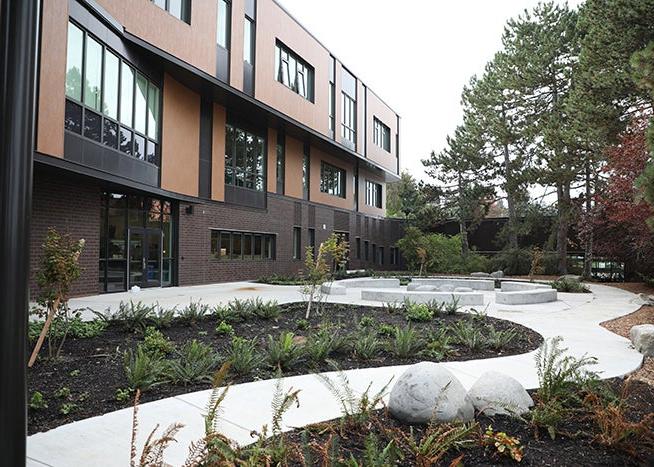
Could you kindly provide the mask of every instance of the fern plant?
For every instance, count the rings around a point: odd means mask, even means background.
[[[128,331],[133,332],[143,333],[148,326],[155,324],[156,318],[157,316],[155,311],[156,305],[146,305],[141,302],[134,303],[131,299],[128,303],[120,302],[118,309],[110,319],[121,322]]]
[[[282,332],[275,340],[270,334],[268,337],[268,345],[266,351],[269,364],[274,368],[279,368],[283,370],[288,370],[300,362],[303,357],[303,349],[295,340],[295,335],[291,332]]]
[[[277,320],[281,314],[281,308],[276,300],[264,301],[258,297],[250,302],[250,304],[253,314],[258,317],[265,320]]]
[[[391,352],[396,356],[400,358],[408,358],[417,354],[424,348],[424,342],[412,326],[406,326],[402,328],[395,326],[394,334],[394,338],[391,342],[390,347]]]
[[[487,343],[492,349],[497,350],[501,350],[508,346],[517,336],[517,331],[513,329],[501,330],[497,330],[493,325],[489,325],[486,329],[486,339]]]
[[[140,343],[135,350],[129,349],[124,352],[123,361],[124,372],[130,389],[144,391],[161,384],[163,375],[165,370],[165,364],[160,355],[153,355],[146,351]]]
[[[218,356],[210,346],[193,339],[193,340],[184,344],[181,349],[177,351],[176,358],[168,362],[166,373],[169,380],[174,383],[186,385],[194,383],[209,382],[212,380],[212,375],[218,363]]]
[[[449,328],[451,334],[456,342],[467,347],[470,351],[477,352],[487,347],[487,340],[478,327],[471,321],[465,320],[461,320],[452,324]]]
[[[382,344],[374,331],[370,330],[358,331],[354,339],[352,346],[353,353],[356,358],[363,360],[370,360],[377,356],[381,350]]]
[[[187,306],[183,308],[179,315],[179,319],[183,324],[190,325],[195,325],[203,319],[209,312],[209,306],[206,304],[202,304],[201,301],[195,302],[191,301]]]
[[[408,434],[400,431],[409,449],[415,457],[416,465],[420,467],[428,467],[439,464],[439,462],[448,451],[454,450],[458,450],[471,447],[478,443],[479,431],[479,427],[477,423],[471,423],[467,424],[430,424],[425,433],[417,440],[412,428]]]
[[[332,354],[344,346],[344,339],[335,328],[331,326],[322,328],[315,333],[309,336],[304,347],[305,352],[310,361],[314,363],[321,363],[327,360],[330,356]]]
[[[227,351],[227,358],[230,364],[231,371],[235,374],[240,375],[246,375],[250,374],[263,364],[263,358],[257,348],[256,339],[250,340],[235,336],[231,339],[231,344]]]

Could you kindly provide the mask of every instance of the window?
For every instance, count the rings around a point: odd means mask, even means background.
[[[356,101],[344,92],[342,94],[342,114],[341,137],[347,142],[351,143],[351,146],[356,147]]]
[[[292,245],[293,249],[292,254],[294,260],[301,260],[301,227],[293,227],[293,234]]]
[[[393,265],[398,265],[399,263],[399,249],[396,247],[390,247],[390,264]]]
[[[369,261],[369,242],[370,241],[366,240],[364,242],[364,255],[365,261]]]
[[[169,12],[173,16],[189,24],[190,24],[191,20],[191,0],[153,0],[154,3],[161,8]]]
[[[344,198],[346,197],[346,172],[345,170],[331,165],[321,160],[321,171],[320,188],[321,192]]]
[[[315,238],[315,228],[308,228],[308,246],[312,248],[312,251],[315,257],[316,250],[315,247],[316,247]]]
[[[303,199],[308,200],[310,192],[310,147],[308,144],[304,144],[303,152],[304,151],[302,172],[303,194]]]
[[[390,128],[374,117],[373,122],[374,126],[373,131],[373,140],[376,145],[384,149],[385,151],[390,152]]]
[[[276,189],[278,194],[284,194],[285,190],[285,137],[283,133],[278,131],[277,135],[276,156],[277,154],[276,167],[276,175],[277,187]]]
[[[253,21],[249,18],[245,16],[244,23],[244,53],[243,57],[244,61],[251,65],[253,64],[254,46],[254,25]]]
[[[355,239],[355,243],[356,259],[359,260],[361,259],[361,239],[360,237],[356,237]]]
[[[376,207],[382,209],[382,188],[381,184],[366,180],[366,203],[367,205]]]
[[[379,253],[379,257],[378,262],[380,265],[384,265],[384,247],[382,246],[381,245],[378,249]]]
[[[229,49],[231,36],[231,2],[227,0],[218,0],[217,25],[217,45],[225,49]]]
[[[226,128],[225,179],[225,184],[237,186],[259,191],[264,191],[264,172],[265,142],[264,138],[247,131],[228,124]]]
[[[275,251],[276,237],[274,234],[264,233],[241,232],[221,230],[211,230],[211,256],[216,259],[223,260],[237,259],[252,260],[271,260],[275,259]]]
[[[275,51],[275,58],[276,80],[306,99],[312,102],[314,101],[314,68],[280,42],[277,40]]]
[[[158,140],[161,106],[160,89],[143,75],[137,72],[116,54],[70,21],[68,30],[65,117],[64,123],[65,129],[122,152],[154,164],[158,163]]]
[[[378,255],[376,243],[375,245],[373,242],[372,247],[372,251],[371,258],[373,263],[375,263],[377,260],[377,255]]]
[[[336,113],[335,106],[336,105],[335,98],[335,61],[334,57],[330,56],[329,86],[329,127],[330,135],[333,139],[335,132],[335,117]]]

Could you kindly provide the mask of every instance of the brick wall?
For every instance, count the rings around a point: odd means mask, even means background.
[[[38,292],[35,278],[42,261],[42,245],[49,227],[55,227],[60,234],[70,234],[73,240],[84,238],[85,246],[80,259],[82,274],[72,287],[71,295],[76,296],[98,293],[98,267],[100,232],[100,214],[101,190],[97,184],[79,179],[58,178],[37,170],[34,177],[32,211],[30,274],[30,296],[36,299]]]

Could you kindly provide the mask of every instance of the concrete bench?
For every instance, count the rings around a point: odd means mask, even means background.
[[[453,287],[451,288],[462,287],[468,287],[476,290],[493,291],[495,285],[494,280],[474,279],[468,279],[460,278],[462,279],[450,278],[412,278],[411,282],[408,287],[408,291],[416,287],[422,285],[431,285],[439,287],[445,285]]]
[[[543,303],[551,302],[557,300],[557,291],[554,289],[547,289],[541,288],[539,289],[522,291],[502,292],[496,292],[496,304],[515,305],[519,305]]]
[[[519,282],[501,281],[501,291],[504,292],[525,291],[529,290],[546,289],[551,289],[551,286],[547,284],[543,284],[528,282]]]
[[[400,280],[396,278],[354,278],[350,279],[346,279],[342,280],[336,282],[337,284],[346,288],[389,288],[400,287]]]
[[[388,303],[393,303],[402,302],[406,299],[416,303],[427,303],[431,301],[435,301],[441,303],[446,303],[453,302],[455,298],[460,306],[479,306],[484,304],[484,298],[483,294],[476,292],[469,293],[416,291],[390,290],[373,290],[363,289],[360,297],[364,300],[376,301]]]
[[[321,286],[321,292],[328,295],[346,295],[347,291],[346,288],[336,283],[323,283]]]

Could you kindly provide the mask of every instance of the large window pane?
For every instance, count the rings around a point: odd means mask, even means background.
[[[69,21],[68,26],[67,61],[66,76],[66,95],[79,101],[82,101],[82,74],[83,52],[83,41],[84,35],[82,31]]]
[[[103,140],[104,144],[113,148],[116,149],[118,145],[118,124],[107,119],[104,119],[103,130]]]
[[[121,71],[121,87],[120,110],[120,122],[131,127],[133,123],[132,119],[133,111],[133,99],[134,77],[134,71],[123,61]]]
[[[251,20],[246,17],[244,21],[244,53],[243,57],[244,61],[250,64],[253,64],[253,24]]]
[[[134,145],[134,156],[139,159],[144,160],[145,158],[145,138],[137,134],[136,136],[135,134]]]
[[[148,121],[148,130],[147,135],[154,140],[158,140],[159,111],[160,93],[158,88],[151,83],[149,83],[148,90],[148,107],[147,111]]]
[[[88,110],[86,110],[84,120],[84,136],[97,142],[101,142],[102,132],[102,119],[101,115],[95,113]]]
[[[85,62],[84,99],[84,103],[88,106],[98,111],[102,110],[101,102],[102,76],[102,46],[92,38],[87,35],[86,44]]]
[[[121,126],[120,130],[120,134],[119,149],[124,153],[130,155],[132,154],[133,132]]]
[[[105,56],[104,81],[103,106],[103,113],[108,116],[114,119],[118,119],[118,97],[119,75],[119,67],[120,61],[113,53],[106,51]]]
[[[82,130],[82,106],[66,99],[65,112],[65,128],[70,131],[80,134]]]
[[[137,73],[135,94],[134,115],[134,129],[139,132],[145,134],[146,132],[146,111],[147,93],[148,83],[145,77],[139,73]]]
[[[225,49],[229,49],[231,14],[231,10],[230,3],[226,0],[218,0],[217,27],[217,44]]]

